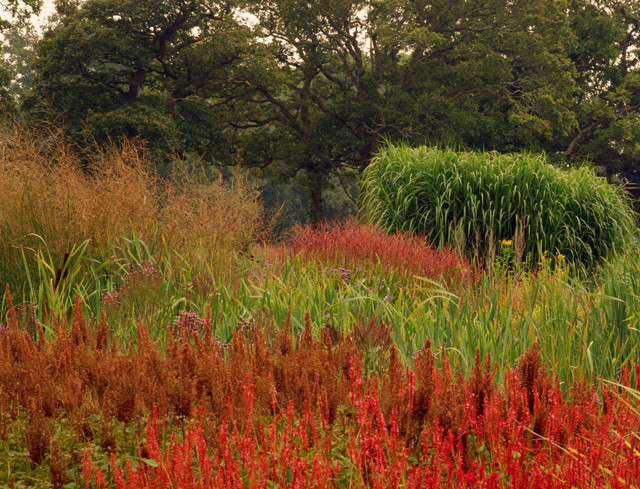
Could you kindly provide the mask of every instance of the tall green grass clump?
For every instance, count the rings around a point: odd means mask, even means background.
[[[548,164],[543,156],[528,154],[503,155],[493,152],[459,152],[447,149],[387,145],[378,153],[364,173],[361,184],[363,193],[362,210],[369,220],[389,231],[405,231],[425,235],[437,246],[454,245],[463,251],[480,259],[492,259],[500,240],[511,240],[520,257],[537,262],[545,250],[563,255],[568,259],[590,265],[626,245],[630,240],[635,228],[634,215],[623,189],[612,186],[585,167],[563,171]]]

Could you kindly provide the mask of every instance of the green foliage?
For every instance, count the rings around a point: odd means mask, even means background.
[[[318,221],[329,215],[322,207],[333,176],[345,179],[349,172],[364,170],[383,138],[402,138],[412,141],[443,142],[502,150],[526,147],[539,148],[543,142],[565,132],[576,124],[570,109],[573,84],[571,63],[565,56],[567,44],[573,39],[560,4],[554,1],[454,0],[415,3],[395,0],[313,0],[304,4],[294,0],[249,1],[246,8],[258,18],[254,33],[261,46],[236,75],[247,83],[237,90],[229,112],[232,134],[243,160],[283,179],[294,179],[309,195],[311,220]]]
[[[6,44],[3,48],[5,56],[5,61],[4,65],[10,77],[11,83],[9,91],[12,97],[17,97],[29,90],[33,76],[32,63],[35,53],[35,46],[38,40],[38,35],[34,26],[30,24],[16,24],[3,33]]]
[[[622,190],[609,185],[586,167],[563,171],[548,164],[544,158],[528,154],[502,155],[495,153],[456,152],[449,149],[389,145],[379,152],[365,172],[362,181],[363,199],[362,210],[369,219],[389,231],[400,230],[424,234],[438,246],[453,245],[476,257],[492,259],[499,240],[512,240],[520,257],[530,257],[537,262],[545,250],[565,255],[569,260],[591,265],[627,244],[634,229],[634,215]]]
[[[383,139],[509,152],[544,151],[571,162],[588,158],[614,181],[638,181],[640,86],[638,79],[638,3],[628,0],[442,0],[435,2],[409,2],[397,0],[313,0],[303,4],[296,0],[197,0],[192,2],[113,0],[57,1],[57,16],[37,45],[32,63],[34,35],[21,27],[8,38],[6,71],[0,74],[0,97],[12,108],[17,90],[25,113],[34,118],[62,121],[80,147],[130,136],[147,140],[155,161],[164,164],[176,157],[183,162],[205,156],[223,164],[243,163],[261,169],[264,177],[282,184],[293,182],[307,193],[312,221],[330,217],[325,208],[335,179],[346,180],[365,169]],[[9,0],[3,3],[22,15],[40,2]]]
[[[8,285],[15,296],[39,304],[40,317],[51,312],[61,319],[64,315],[60,304],[77,295],[85,303],[91,302],[95,312],[105,290],[114,284],[90,272],[111,275],[116,257],[132,267],[152,258],[161,261],[163,256],[179,255],[189,262],[204,264],[212,270],[221,269],[226,272],[237,251],[247,248],[263,230],[262,209],[258,196],[241,172],[233,172],[226,180],[221,174],[209,175],[196,166],[189,172],[179,169],[168,173],[162,180],[150,170],[147,156],[139,145],[128,143],[91,154],[84,153],[92,172],[84,172],[72,149],[55,129],[45,126],[31,132],[20,125],[3,129],[1,137],[5,144],[0,159],[0,283],[3,288]],[[58,270],[79,277],[72,286],[54,279]],[[149,244],[148,248],[137,244],[143,240]],[[112,264],[103,271],[100,264]]]
[[[24,100],[23,108],[34,118],[56,119],[64,121],[67,131],[79,141],[107,144],[123,137],[140,137],[148,143],[155,160],[168,160],[176,154],[186,158],[189,154],[222,153],[229,150],[224,147],[220,124],[213,108],[221,95],[218,90],[220,80],[230,77],[230,67],[243,51],[247,32],[234,19],[232,13],[233,2],[217,1],[178,2],[157,0],[151,2],[90,0],[85,2],[59,3],[59,22],[46,32],[37,46],[33,89]]]
[[[33,51],[33,44],[36,38],[33,32],[33,27],[29,22],[32,15],[36,15],[40,12],[42,5],[42,0],[5,0],[0,3],[0,10],[3,14],[0,20],[0,56],[3,61],[0,67],[0,111],[13,112],[16,108],[15,103],[16,87],[24,88],[28,86],[28,73],[29,69],[26,65],[30,62]]]
[[[576,130],[570,132],[570,137],[558,140],[555,149],[561,150],[569,161],[577,160],[587,157],[603,170],[610,179],[632,182],[636,187],[640,180],[637,168],[640,152],[640,64],[637,54],[640,47],[640,3],[627,0],[606,0],[597,2],[593,0],[573,0],[567,3],[569,20],[577,41],[568,54],[577,69],[576,86],[573,111],[578,123]]]

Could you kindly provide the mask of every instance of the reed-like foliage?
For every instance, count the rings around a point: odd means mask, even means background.
[[[362,184],[363,197],[362,212],[372,221],[389,231],[400,230],[425,235],[438,246],[453,245],[471,255],[490,261],[494,257],[499,240],[512,240],[521,257],[535,264],[544,250],[565,255],[568,260],[592,265],[616,250],[624,249],[635,229],[634,216],[622,189],[612,186],[585,167],[563,171],[548,164],[543,156],[528,154],[501,155],[497,153],[459,152],[448,149],[386,145],[376,156],[363,175]]]

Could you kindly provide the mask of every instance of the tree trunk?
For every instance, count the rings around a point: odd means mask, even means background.
[[[139,90],[145,80],[147,75],[147,71],[143,69],[139,69],[130,81],[129,84],[129,89],[126,94],[126,98],[127,104],[131,105],[136,102],[139,94]]]
[[[323,186],[321,176],[314,173],[310,173],[310,180],[309,182],[310,186],[309,201],[310,205],[309,212],[309,224],[314,227],[318,226],[324,221],[323,206]]]
[[[380,140],[380,136],[378,132],[374,132],[371,138],[364,143],[359,152],[359,165],[360,173],[364,172],[371,160],[373,155],[378,149],[379,144]],[[362,137],[361,142],[365,141],[366,132],[364,128],[364,124],[363,122]]]

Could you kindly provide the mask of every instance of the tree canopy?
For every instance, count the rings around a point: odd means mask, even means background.
[[[177,155],[200,154],[219,149],[221,129],[215,109],[217,87],[233,76],[229,68],[242,56],[243,39],[247,33],[233,18],[234,3],[228,1],[122,0],[89,0],[84,2],[72,1],[57,5],[60,19],[57,25],[46,33],[38,44],[33,89],[25,102],[26,108],[41,117],[52,114],[63,117],[70,133],[75,134],[88,130],[99,142],[117,138],[122,135],[132,137],[139,136],[149,141],[157,159],[170,152]]]
[[[263,155],[250,154],[261,162],[276,163],[287,175],[303,171],[311,200],[311,214],[315,221],[322,217],[322,187],[330,176],[351,168],[363,171],[382,139],[401,138],[405,140],[507,149],[539,148],[542,143],[558,135],[564,136],[576,124],[571,105],[573,74],[566,53],[573,35],[557,1],[473,1],[453,0],[425,2],[353,0],[300,2],[295,0],[250,1],[245,7],[259,19],[255,34],[272,51],[254,77],[247,78],[245,95],[235,103],[251,107],[233,112],[251,120],[249,126],[239,121],[234,126],[252,130]],[[266,138],[276,142],[277,149],[262,144]]]
[[[11,89],[13,81],[19,78],[21,74],[20,65],[21,58],[24,57],[24,50],[29,50],[26,44],[32,45],[35,40],[29,23],[31,17],[39,13],[42,7],[42,0],[0,0],[0,12],[5,13],[0,19],[0,37],[2,41],[0,45],[0,56],[3,61],[0,65],[0,110],[10,110],[14,108],[14,94]]]
[[[572,164],[589,158],[612,178],[627,182],[636,178],[640,144],[640,72],[638,68],[640,8],[635,0],[213,0],[66,0],[57,2],[57,19],[38,42],[22,96],[24,113],[33,118],[53,118],[64,121],[70,137],[106,142],[124,136],[145,138],[157,162],[202,157],[224,164],[244,163],[275,182],[295,181],[309,195],[311,219],[322,220],[325,189],[335,185],[348,186],[365,169],[382,141],[391,140],[501,151],[546,151],[554,161]]]
[[[640,3],[631,0],[581,1],[574,0],[570,4],[570,19],[578,40],[570,55],[578,74],[576,78],[577,88],[574,94],[574,106],[578,127],[570,136],[563,152],[569,161],[587,158],[605,169],[607,175],[625,178],[640,184],[639,164],[640,152],[640,62]]]

